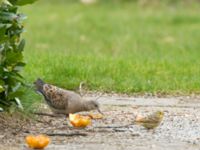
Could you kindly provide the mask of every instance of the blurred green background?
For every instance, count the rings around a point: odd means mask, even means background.
[[[25,26],[27,32],[22,35],[26,38],[27,44],[25,50],[25,58],[27,65],[23,73],[28,82],[32,82],[39,77],[50,83],[69,89],[75,89],[81,81],[85,81],[88,90],[96,90],[104,92],[135,93],[143,93],[147,92],[156,93],[167,93],[171,94],[178,93],[198,93],[200,89],[200,3],[196,0],[127,0],[100,0],[90,4],[81,2],[77,0],[40,0],[32,5],[22,7],[20,11],[24,13],[28,16]],[[28,93],[29,99],[35,99],[35,94],[31,97]]]

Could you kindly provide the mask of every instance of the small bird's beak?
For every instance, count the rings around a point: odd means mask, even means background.
[[[99,108],[97,110],[100,114],[104,115],[103,114]]]

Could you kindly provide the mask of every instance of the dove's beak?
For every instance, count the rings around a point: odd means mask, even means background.
[[[100,114],[104,115],[103,114],[99,108],[97,110]]]

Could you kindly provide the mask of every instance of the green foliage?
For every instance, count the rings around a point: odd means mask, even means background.
[[[37,0],[9,0],[9,1],[12,5],[16,5],[20,6],[28,4],[31,4],[35,2]]]
[[[18,97],[22,96],[23,92],[20,89],[21,85],[23,85],[23,78],[20,74],[20,72],[25,65],[24,61],[23,60],[23,52],[22,54],[25,44],[25,40],[20,38],[21,33],[24,31],[23,22],[23,21],[26,17],[26,16],[17,12],[18,8],[16,5],[23,5],[34,2],[32,1],[34,0],[10,0],[9,2],[7,1],[2,2],[0,6],[0,107],[6,108],[6,109],[10,107],[13,103],[13,102],[17,104],[17,105],[21,105],[19,100]]]

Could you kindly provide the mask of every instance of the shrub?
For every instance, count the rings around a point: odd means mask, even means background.
[[[20,89],[23,84],[23,78],[20,74],[20,72],[25,65],[24,61],[23,60],[23,52],[25,44],[25,40],[21,38],[21,33],[24,31],[23,22],[26,17],[25,15],[21,14],[18,13],[18,7],[22,5],[28,4],[33,2],[36,0],[10,0],[8,1],[4,0],[2,3],[0,0],[0,105],[1,109],[0,110],[4,109],[8,111],[12,104],[17,104],[17,106],[22,107],[19,98],[23,93]]]

